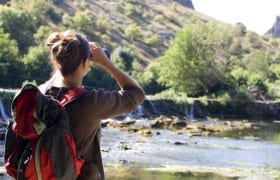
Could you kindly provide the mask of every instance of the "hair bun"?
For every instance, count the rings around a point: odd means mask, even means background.
[[[58,61],[64,63],[69,60],[74,56],[80,54],[78,53],[79,47],[79,41],[76,39],[78,38],[68,37],[67,38],[63,38],[58,41],[59,42],[54,43],[51,49],[52,49],[52,53]]]
[[[50,34],[48,38],[47,39],[47,45],[48,47],[52,47],[52,45],[53,45],[57,42],[61,40],[61,33],[57,32],[53,32],[55,33]]]
[[[86,37],[79,33],[74,31],[66,31],[59,33],[60,32],[55,32],[50,35],[47,39],[47,47],[48,45],[50,51],[51,59],[56,68],[60,69],[63,75],[67,75],[71,73],[77,68],[80,63],[84,61],[89,57],[90,51],[89,45],[87,40]]]

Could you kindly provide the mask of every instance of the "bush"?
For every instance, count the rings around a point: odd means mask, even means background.
[[[116,84],[113,78],[103,69],[97,66],[93,65],[92,65],[90,69],[90,70],[87,75],[84,79],[83,83],[86,89],[87,88],[98,88],[113,89],[117,89],[118,86]]]
[[[23,57],[23,61],[25,64],[26,68],[27,76],[25,79],[28,81],[34,81],[34,79],[36,83],[40,84],[47,80],[50,76],[50,74],[52,70],[52,68],[50,64],[49,55],[48,49],[44,46],[35,46],[37,47],[32,47],[29,49],[28,54]]]
[[[72,29],[74,29],[80,32],[87,33],[91,33],[93,29],[93,24],[92,17],[89,11],[77,11],[73,17],[72,17],[68,15],[64,15],[63,18],[63,23],[67,26]]]
[[[131,40],[137,40],[141,37],[140,28],[140,27],[135,24],[131,24],[133,25],[129,25],[125,30],[125,36]]]
[[[157,76],[153,70],[151,69],[153,68],[149,68],[143,72],[139,72],[133,71],[132,74],[133,78],[137,80],[137,81],[143,88],[146,94],[155,94],[160,92],[166,89],[167,88],[161,85],[157,82]]]
[[[121,69],[129,73],[131,73],[133,69],[133,63],[135,56],[134,58],[134,54],[132,50],[133,49],[131,49],[127,47],[118,47],[117,50],[116,48],[112,54],[111,60]]]
[[[33,44],[33,37],[32,35],[35,31],[36,27],[35,25],[36,21],[35,19],[30,12],[22,10],[12,8],[5,6],[0,6],[0,17],[1,27],[3,28],[5,32],[9,32],[10,34],[11,39],[15,39],[17,41],[20,52],[24,52],[27,51],[28,47]]]
[[[133,16],[137,14],[137,9],[136,5],[134,5],[130,3],[126,3],[125,7],[124,8],[124,14],[129,17]]]
[[[159,35],[155,34],[154,34],[149,38],[147,39],[146,43],[150,45],[155,46],[159,45],[160,41],[160,39]]]
[[[105,32],[110,30],[110,24],[107,20],[107,19],[103,17],[103,18],[98,19],[96,23],[97,28],[103,33],[105,33]]]
[[[34,39],[37,45],[45,45],[45,42],[48,36],[50,35],[51,31],[50,27],[48,26],[40,26],[37,31],[34,35]]]
[[[258,49],[262,47],[260,46],[262,46],[258,36],[256,33],[252,32],[247,32],[246,36],[251,44],[252,47]]]
[[[57,13],[54,9],[55,8],[51,8],[46,12],[47,16],[49,16],[50,19],[55,23],[59,23],[62,21],[62,17],[61,14]]]
[[[17,44],[15,40],[11,40],[9,34],[4,32],[4,31],[1,27],[0,30],[0,78],[0,86],[3,87],[17,87],[21,86],[19,85],[22,81],[24,78],[23,68],[23,64],[18,59],[18,52]]]

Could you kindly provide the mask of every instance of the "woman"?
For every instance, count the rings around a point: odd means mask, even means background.
[[[82,82],[90,67],[90,63],[94,63],[100,66],[108,72],[117,82],[121,90],[117,91],[93,90],[87,91],[65,107],[69,117],[70,125],[77,147],[77,152],[80,157],[86,161],[82,168],[81,173],[78,179],[87,179],[91,180],[98,179],[104,179],[104,175],[99,142],[99,135],[100,121],[107,118],[118,115],[132,112],[144,101],[145,95],[141,87],[132,79],[112,63],[104,53],[101,47],[96,42],[90,42],[80,33],[74,31],[54,32],[48,37],[47,42],[50,52],[50,58],[54,68],[54,75],[45,83],[40,86],[41,91],[58,99],[62,97],[69,89],[73,88],[82,87]]]

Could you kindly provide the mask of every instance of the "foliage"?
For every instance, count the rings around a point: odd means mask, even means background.
[[[134,57],[133,50],[127,47],[119,47],[115,49],[115,50],[112,54],[111,60],[121,69],[127,72],[132,72]]]
[[[276,79],[280,80],[280,64],[276,64],[272,66],[271,65],[271,69],[272,73],[276,76]]]
[[[21,62],[18,61],[18,50],[16,41],[10,39],[10,35],[4,32],[4,31],[1,27],[0,30],[0,78],[0,86],[11,87],[16,87],[19,82],[23,79],[22,74],[23,73],[20,69],[22,66]]]
[[[239,28],[239,30],[240,36],[244,36],[247,32],[247,28],[246,27],[243,23],[239,22],[237,23],[236,24],[237,28]]]
[[[244,58],[242,66],[243,65],[249,71],[253,73],[258,74],[264,79],[267,79],[270,75],[269,65],[271,61],[271,59],[267,53],[261,50],[258,50],[253,53],[248,55],[245,57]]]
[[[129,3],[125,3],[124,10],[124,14],[129,17],[133,16],[137,14],[137,9],[136,5]]]
[[[18,9],[15,9],[11,7],[5,6],[0,6],[0,25],[4,30],[5,32],[10,33],[12,39],[16,40],[18,44],[18,47],[20,51],[26,51],[28,46],[32,45],[32,41],[33,41],[32,37],[32,33],[35,32],[35,21],[31,13],[27,11]]]
[[[186,93],[190,96],[198,96],[206,94],[211,92],[215,86],[221,82],[223,78],[222,74],[223,74],[221,66],[215,61],[214,57],[216,44],[211,39],[214,33],[218,33],[218,30],[210,24],[200,24],[189,27],[186,27],[182,30],[177,33],[175,38],[168,49],[162,57],[158,59],[158,64],[157,66],[159,74],[159,82],[169,87],[173,88],[177,91]]]
[[[47,13],[48,15],[54,15],[54,13],[51,7],[51,3],[47,1],[43,0],[11,0],[10,5],[11,8],[15,9],[20,10],[27,13],[31,15],[32,21],[33,22],[35,26],[40,25],[45,22]]]
[[[208,19],[202,19],[193,12],[185,11],[182,14],[180,4],[174,3],[168,7],[163,7],[155,9],[145,2],[134,0],[113,2],[107,1],[95,1],[93,6],[86,0],[69,4],[70,1],[63,0],[59,1],[55,0],[48,1],[40,0],[12,0],[6,5],[0,5],[0,87],[20,87],[23,82],[33,82],[39,84],[49,77],[51,70],[47,49],[45,45],[45,41],[50,32],[71,29],[83,32],[91,39],[112,50],[112,61],[119,67],[128,73],[139,82],[148,94],[164,93],[182,98],[189,96],[202,97],[221,100],[225,104],[231,101],[250,98],[254,100],[273,100],[280,99],[279,91],[280,87],[280,66],[279,40],[270,36],[261,36],[248,30],[242,22],[238,23],[234,26],[214,23]],[[86,87],[116,88],[115,81],[102,69],[93,65],[84,81]],[[181,29],[183,21],[186,26]]]
[[[37,31],[34,35],[34,37],[33,35],[35,41],[37,45],[46,45],[44,44],[48,36],[50,35],[51,31],[50,27],[46,26],[40,26]]]
[[[63,23],[71,29],[76,29],[74,30],[82,32],[87,33],[91,33],[93,29],[93,23],[91,13],[88,11],[77,11],[73,17],[66,14],[63,17]]]
[[[86,89],[87,88],[99,88],[112,89],[116,89],[117,86],[115,82],[109,74],[103,69],[97,66],[93,65],[92,65],[90,69],[90,70],[87,75],[84,79],[83,83]]]
[[[125,36],[131,40],[138,40],[141,36],[140,27],[135,24],[132,24],[128,26],[125,30]]]
[[[103,17],[103,18],[98,19],[96,22],[97,28],[103,33],[104,33],[110,30],[110,25],[108,21],[107,22],[106,18]]]
[[[153,66],[149,66],[144,72],[140,72],[134,71],[132,73],[133,78],[137,80],[137,81],[143,88],[147,94],[155,94],[159,93],[164,90],[166,89],[166,87],[162,85],[157,82],[158,77],[156,71],[156,70]]]
[[[49,19],[55,23],[56,24],[60,23],[62,20],[62,15],[53,8],[49,8],[47,12],[46,11],[46,16],[50,18]]]
[[[41,45],[42,46],[31,47],[26,55],[22,59],[25,65],[26,70],[27,74],[26,75],[25,80],[29,81],[33,81],[33,80],[38,84],[42,83],[47,80],[50,76],[51,70],[52,70],[51,66],[49,62],[49,52],[48,52],[46,47]]]
[[[159,35],[155,34],[151,35],[146,41],[146,43],[150,45],[155,46],[159,45],[160,41],[160,39]]]
[[[249,40],[250,44],[251,42],[252,47],[257,49],[261,48],[261,43],[257,34],[253,32],[248,32],[246,35],[246,36]]]

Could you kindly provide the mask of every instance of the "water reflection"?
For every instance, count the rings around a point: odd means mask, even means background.
[[[244,131],[237,131],[227,132],[221,133],[216,135],[216,137],[226,137],[238,139],[244,139],[259,140],[270,141],[278,143],[280,143],[280,123],[277,121],[273,122],[253,122],[254,125],[252,129]]]

